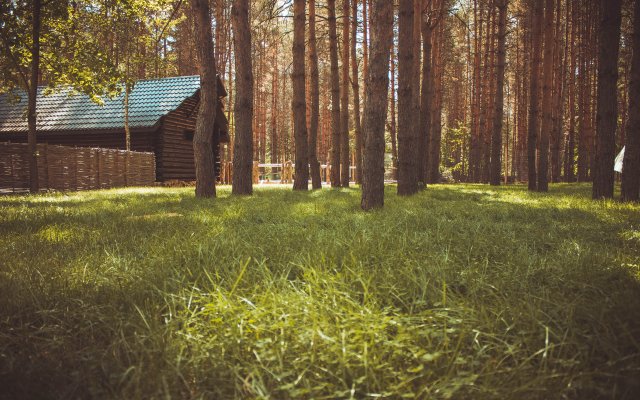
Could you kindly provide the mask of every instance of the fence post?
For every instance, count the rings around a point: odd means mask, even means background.
[[[13,152],[11,152],[10,157],[10,162],[11,180],[12,192],[15,192],[15,179],[16,181],[14,170],[14,156]]]
[[[129,174],[129,152],[127,151],[125,151],[124,173],[125,181],[124,179],[125,187],[128,187],[129,185],[128,172]]]
[[[102,189],[101,178],[101,162],[100,164],[101,158],[101,153],[100,149],[96,149],[96,161],[97,165],[96,172],[96,180],[98,189]]]
[[[78,152],[76,147],[74,147],[74,152],[73,150],[74,156],[74,187],[77,192],[78,189],[78,167],[77,163],[78,159]]]
[[[44,143],[43,146],[44,161],[45,177],[45,186],[48,191],[49,188],[49,170],[48,151],[48,147],[47,143]]]

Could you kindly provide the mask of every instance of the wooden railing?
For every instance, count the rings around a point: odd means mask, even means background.
[[[253,166],[252,175],[254,184],[274,182],[283,184],[288,183],[293,183],[295,168],[293,161],[288,161],[282,164],[278,163],[264,164],[254,161]],[[224,184],[232,184],[233,166],[231,162],[222,162],[221,169],[221,173],[217,183]],[[321,181],[327,184],[330,182],[330,177],[331,165],[320,164],[320,169]],[[356,166],[350,166],[350,177],[354,181]],[[268,168],[271,172],[267,173]]]
[[[155,181],[155,157],[153,153],[134,152],[114,149],[72,147],[37,144],[39,185],[41,190],[52,190],[69,191],[131,186],[144,186],[153,185]],[[27,191],[30,185],[29,156],[27,144],[0,142],[0,191],[20,192]]]

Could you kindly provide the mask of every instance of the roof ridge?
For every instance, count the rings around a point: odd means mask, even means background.
[[[156,78],[142,79],[136,80],[136,84],[138,82],[140,82],[159,81],[164,80],[182,78],[193,78],[198,77],[199,79],[199,75],[180,75],[182,76],[164,77],[160,78]]]
[[[182,75],[178,76],[168,77],[157,78],[139,79],[135,81],[135,83],[142,82],[149,82],[167,80],[171,79],[184,78],[195,78],[200,76],[198,75]],[[38,85],[38,89],[45,88],[49,88],[57,92],[61,89],[72,89],[80,93],[83,93],[78,90],[71,84],[66,84],[64,85],[60,85],[52,88],[48,85]],[[123,82],[118,82],[118,85],[123,84]],[[23,89],[20,90],[24,91]]]

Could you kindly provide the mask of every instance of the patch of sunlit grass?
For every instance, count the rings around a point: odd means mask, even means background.
[[[548,194],[530,193],[522,186],[492,188],[480,185],[433,185],[413,198],[397,198],[394,187],[388,187],[384,209],[369,213],[360,212],[358,188],[295,193],[288,186],[260,185],[252,197],[232,197],[230,187],[219,187],[217,200],[195,200],[192,188],[137,188],[0,198],[0,386],[8,398],[70,397],[83,398],[458,398],[463,399],[636,398],[640,368],[640,234],[640,205],[591,201],[588,185],[554,185]]]

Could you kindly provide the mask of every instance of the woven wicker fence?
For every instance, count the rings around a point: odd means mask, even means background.
[[[153,185],[155,181],[155,157],[153,153],[131,152],[114,149],[70,147],[38,144],[38,167],[40,188],[44,190],[48,189],[64,191],[69,191],[131,186],[144,186]],[[0,191],[23,192],[29,189],[29,177],[28,148],[26,143],[0,143]]]

